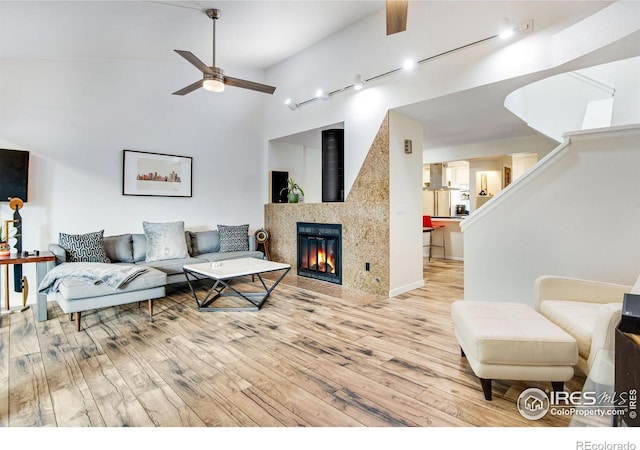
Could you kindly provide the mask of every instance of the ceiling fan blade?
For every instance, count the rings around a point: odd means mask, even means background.
[[[190,85],[173,93],[172,95],[184,95],[189,93],[203,86],[203,80],[198,80]]]
[[[201,71],[201,72],[209,74],[213,74],[212,69],[205,64],[192,53],[188,51],[174,50],[176,52],[193,65]]]
[[[224,84],[230,86],[243,88],[257,91],[269,94],[273,94],[276,88],[275,87],[240,79],[227,76],[224,76]]]
[[[386,15],[387,35],[389,35],[405,31],[407,23],[408,0],[386,0]]]

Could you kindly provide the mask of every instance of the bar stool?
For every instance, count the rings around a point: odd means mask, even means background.
[[[429,244],[422,246],[425,247],[429,247],[429,255],[428,260],[431,261],[432,251],[434,247],[443,249],[443,259],[446,259],[445,238],[444,228],[445,226],[441,224],[433,224],[431,220],[431,216],[425,215],[427,216],[423,216],[423,233],[429,233]],[[443,230],[442,231],[442,241],[441,245],[437,245],[433,243],[434,231],[439,229]]]

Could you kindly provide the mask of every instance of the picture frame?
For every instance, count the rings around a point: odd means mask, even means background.
[[[502,187],[503,189],[510,185],[512,181],[511,167],[504,164],[503,169],[503,185]]]
[[[123,170],[122,195],[139,196],[184,197],[192,197],[192,157],[130,150],[124,149],[123,154]]]

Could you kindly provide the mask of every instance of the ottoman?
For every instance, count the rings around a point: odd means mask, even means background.
[[[480,379],[485,398],[491,401],[491,379],[530,381],[551,381],[554,390],[562,390],[564,382],[572,378],[578,359],[578,346],[574,338],[533,309],[521,303],[466,301],[457,301],[452,304],[451,315],[457,340],[473,371]]]

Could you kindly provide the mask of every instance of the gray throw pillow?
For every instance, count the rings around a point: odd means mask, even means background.
[[[146,257],[147,247],[147,239],[145,234],[136,233],[132,235],[133,257],[134,262],[145,261]]]
[[[121,235],[104,237],[104,244],[107,256],[113,262],[121,262],[130,263],[134,261],[133,256],[132,238],[131,234],[125,234]]]
[[[147,239],[147,248],[145,261],[148,262],[171,259],[188,258],[188,252],[185,237],[184,222],[152,223],[144,221],[143,224],[143,229]]]
[[[249,251],[248,234],[249,224],[236,226],[218,225],[218,229],[220,236],[220,252]]]
[[[208,253],[217,252],[220,250],[220,242],[219,231],[215,230],[208,230],[210,231],[191,232],[191,239],[192,255],[199,255]]]
[[[64,248],[68,255],[67,262],[92,262],[109,263],[111,262],[106,253],[103,237],[104,230],[85,234],[73,234],[59,233],[59,243],[60,247]]]

